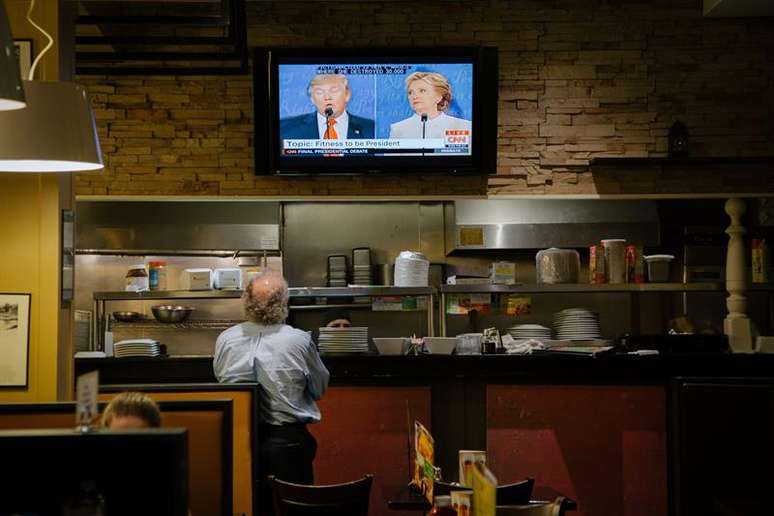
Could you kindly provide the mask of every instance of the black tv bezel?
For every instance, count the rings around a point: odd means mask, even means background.
[[[492,47],[444,47],[399,48],[379,47],[331,49],[315,48],[255,48],[253,53],[254,109],[255,136],[254,141],[256,175],[274,174],[288,176],[353,175],[415,175],[426,174],[449,175],[487,175],[496,173],[498,85],[497,48]],[[472,152],[470,156],[442,157],[425,156],[418,160],[416,156],[396,157],[348,157],[344,160],[335,158],[284,158],[280,155],[279,128],[278,65],[292,60],[307,61],[360,63],[414,61],[431,61],[437,59],[457,59],[463,62],[473,62],[473,85]]]

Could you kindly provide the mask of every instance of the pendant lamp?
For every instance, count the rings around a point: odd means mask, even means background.
[[[28,81],[23,81],[23,90],[27,105],[25,109],[0,112],[0,172],[70,172],[103,169],[103,162],[95,122],[86,90],[78,85],[66,82],[33,81],[35,69],[45,53],[53,46],[53,38],[31,19],[36,0],[30,0],[26,20],[46,36],[48,43],[32,64]]]
[[[67,82],[23,81],[27,104],[26,109],[21,110],[0,112],[0,132],[3,136],[0,140],[0,171],[13,172],[70,172],[102,169],[103,163],[96,127],[86,90],[81,86]]]
[[[21,109],[25,107],[25,99],[21,81],[19,65],[12,39],[9,22],[5,9],[3,1],[0,1],[0,111]]]

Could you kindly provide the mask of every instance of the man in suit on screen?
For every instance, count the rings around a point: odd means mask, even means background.
[[[308,94],[316,108],[316,112],[280,119],[280,135],[282,139],[333,139],[337,140],[354,139],[373,139],[375,134],[375,127],[374,120],[354,115],[347,112],[346,107],[352,95],[346,76],[342,74],[318,74],[313,77],[308,86]]]

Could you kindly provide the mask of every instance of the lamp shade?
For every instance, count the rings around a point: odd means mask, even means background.
[[[83,87],[72,83],[59,82],[23,81],[28,108],[21,110],[0,112],[0,171],[13,172],[70,172],[103,169],[103,161],[94,119],[86,91]]]
[[[21,109],[25,107],[25,98],[20,76],[20,71],[19,64],[12,38],[9,23],[5,9],[4,2],[0,1],[0,111]]]

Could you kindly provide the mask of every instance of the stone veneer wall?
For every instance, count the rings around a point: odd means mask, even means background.
[[[774,175],[770,165],[750,173],[720,168],[711,172],[670,170],[593,173],[588,164],[594,156],[656,157],[666,154],[668,128],[676,118],[688,125],[693,156],[757,156],[774,154],[774,29],[772,19],[703,19],[700,0],[433,1],[248,2],[249,46],[368,46],[490,45],[499,47],[500,65],[499,149],[497,174],[487,179],[416,177],[294,178],[258,177],[253,174],[251,76],[174,77],[80,76],[78,81],[90,88],[107,165],[104,173],[80,173],[75,180],[77,195],[445,195],[742,192],[772,190]]]

